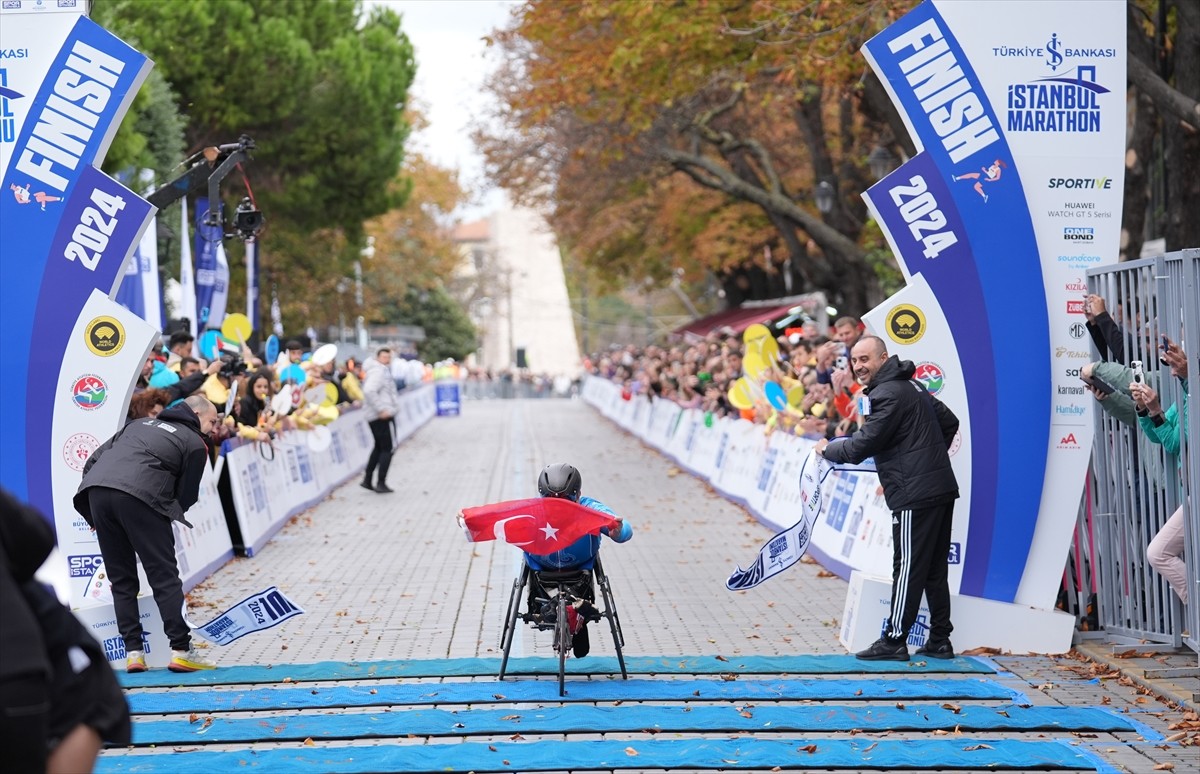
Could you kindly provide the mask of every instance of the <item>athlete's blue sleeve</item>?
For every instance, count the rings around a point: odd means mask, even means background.
[[[633,537],[633,530],[628,521],[623,519],[621,523],[621,527],[617,535],[610,534],[608,528],[602,528],[601,533],[606,535],[615,542],[622,543],[627,541]],[[578,502],[581,505],[614,517],[618,515],[613,510],[602,502],[593,498],[582,496]]]

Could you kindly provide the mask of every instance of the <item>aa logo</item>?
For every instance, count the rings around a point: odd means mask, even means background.
[[[886,317],[885,326],[889,337],[894,341],[900,344],[912,344],[919,340],[925,332],[926,320],[920,309],[912,305],[902,304],[892,309]]]
[[[110,316],[100,316],[89,322],[85,329],[85,341],[89,350],[95,354],[104,357],[113,355],[120,351],[125,342],[125,330],[118,320]]]

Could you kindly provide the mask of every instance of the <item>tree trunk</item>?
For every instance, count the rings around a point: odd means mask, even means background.
[[[1193,0],[1177,0],[1173,4],[1176,11],[1176,33],[1173,49],[1173,91],[1181,97],[1159,107],[1162,116],[1166,151],[1167,187],[1166,203],[1168,208],[1165,234],[1167,251],[1200,246],[1200,174],[1200,115],[1197,103],[1200,98],[1200,4]],[[1174,112],[1175,105],[1186,100],[1193,106],[1190,123]]]
[[[1158,127],[1158,115],[1151,98],[1134,89],[1134,122],[1127,149],[1125,178],[1124,183],[1120,261],[1139,259],[1144,241],[1146,212],[1149,198],[1148,184],[1149,168],[1153,158],[1153,149]]]

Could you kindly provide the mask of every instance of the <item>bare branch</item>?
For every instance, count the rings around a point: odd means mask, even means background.
[[[1174,116],[1187,125],[1194,131],[1200,127],[1200,103],[1172,87],[1139,58],[1130,55],[1127,60],[1129,81],[1138,89],[1152,98],[1160,112]]]

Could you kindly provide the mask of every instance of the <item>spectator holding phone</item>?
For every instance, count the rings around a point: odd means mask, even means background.
[[[1138,421],[1144,433],[1151,442],[1162,445],[1165,451],[1173,455],[1179,454],[1181,436],[1180,427],[1187,428],[1187,361],[1184,351],[1167,339],[1162,359],[1170,366],[1171,373],[1182,382],[1182,411],[1174,403],[1164,412],[1157,392],[1142,380],[1133,382],[1130,386],[1131,394],[1136,402]],[[1189,584],[1183,554],[1185,541],[1184,526],[1184,510],[1182,504],[1167,521],[1147,546],[1146,555],[1151,566],[1168,581],[1169,585],[1185,605],[1188,601]]]

